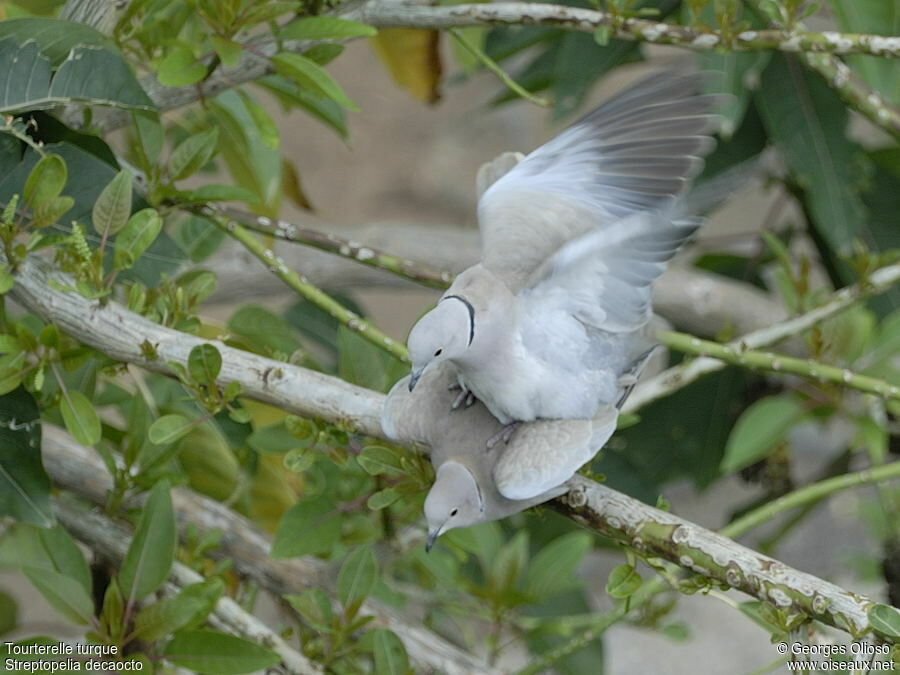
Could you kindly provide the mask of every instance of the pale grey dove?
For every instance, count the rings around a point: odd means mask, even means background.
[[[426,443],[431,447],[431,459],[437,477],[426,499],[425,512],[429,530],[427,548],[431,546],[438,535],[448,530],[503,518],[565,493],[564,483],[604,445],[616,428],[617,410],[612,406],[604,407],[594,420],[567,420],[539,421],[522,425],[510,442],[485,450],[485,442],[503,426],[479,403],[448,416],[447,411],[455,395],[449,390],[456,377],[453,367],[445,363],[429,369],[422,377],[414,394],[408,391],[408,377],[399,381],[387,396],[382,415],[382,427],[388,437],[397,441]]]
[[[652,343],[649,328],[651,284],[701,221],[686,215],[684,188],[702,166],[702,158],[713,147],[714,107],[718,98],[699,94],[705,75],[666,72],[649,77],[611,99],[578,123],[524,158],[509,152],[480,170],[478,215],[483,247],[482,261],[459,275],[435,307],[414,326],[407,341],[413,366],[409,385],[411,390],[429,367],[448,360],[456,369],[459,384],[480,399],[509,432],[516,422],[540,419],[591,419],[605,406],[615,405],[626,393]]]

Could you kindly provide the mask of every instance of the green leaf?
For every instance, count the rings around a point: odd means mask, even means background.
[[[367,446],[358,455],[357,460],[361,467],[370,475],[378,475],[385,474],[397,476],[406,474],[406,472],[401,462],[401,457],[396,451],[386,447],[380,446]]]
[[[60,409],[66,428],[80,444],[91,446],[100,441],[102,429],[99,418],[91,401],[81,392],[69,389],[68,391],[64,391],[60,399]]]
[[[271,558],[287,558],[313,554],[329,553],[340,538],[340,518],[333,500],[326,496],[320,496],[295,504],[283,515],[273,542],[271,553]]]
[[[185,586],[176,597],[167,598],[146,606],[135,618],[135,631],[138,638],[149,642],[156,641],[184,628],[196,626],[203,621],[214,608],[224,589],[224,582],[219,578],[213,578],[206,581]]]
[[[0,108],[0,112],[8,113],[51,108],[62,104],[80,101],[126,108],[153,109],[153,104],[136,80],[121,56],[109,50],[87,46],[75,47],[54,75],[49,60],[41,54],[35,41],[27,41],[20,47],[14,39],[8,37],[0,40]],[[97,72],[102,72],[104,77],[96,77]]]
[[[207,75],[207,67],[196,59],[192,50],[187,46],[180,44],[175,44],[157,66],[157,78],[162,85],[169,87],[187,86],[199,82]]]
[[[628,564],[624,564],[618,566],[611,571],[606,586],[606,590],[609,595],[614,598],[621,599],[628,597],[638,590],[643,580],[634,567]]]
[[[33,209],[60,195],[66,183],[67,177],[67,170],[65,162],[58,154],[48,154],[41,158],[31,171],[26,182],[23,195],[25,204]]]
[[[3,263],[0,267],[0,296],[6,293],[14,287],[15,279],[7,264]],[[0,395],[4,392],[0,391]]]
[[[191,376],[196,382],[204,384],[213,384],[221,370],[222,364],[222,358],[217,348],[213,344],[205,343],[191,349],[188,359],[188,370]]]
[[[396,502],[402,496],[393,488],[386,488],[371,495],[367,500],[367,507],[372,510],[380,510],[385,508]]]
[[[156,210],[148,207],[137,212],[129,218],[126,224],[116,238],[115,245],[115,269],[122,269],[131,267],[138,258],[145,252],[158,236],[162,228],[163,223],[162,219]]]
[[[290,450],[284,455],[283,464],[287,470],[297,473],[301,473],[309,469],[315,462],[317,458],[315,452],[309,448],[303,448],[295,447]]]
[[[341,324],[337,330],[338,362],[338,373],[341,378],[352,383],[386,393],[398,379],[407,373],[409,367]]]
[[[348,555],[341,567],[338,577],[338,596],[345,610],[347,616],[353,616],[372,591],[378,579],[379,572],[373,551],[370,547],[364,546],[356,549]]]
[[[44,203],[35,210],[31,224],[35,228],[42,228],[54,224],[67,212],[74,206],[74,199],[67,196],[60,196],[52,198]]]
[[[162,655],[173,664],[193,671],[215,675],[236,675],[264,670],[280,662],[280,657],[275,653],[251,641],[223,633],[207,630],[193,630],[179,633],[163,648]]]
[[[265,108],[256,101],[254,97],[242,90],[237,91],[242,100],[253,121],[263,143],[266,147],[273,150],[278,148],[280,144],[278,128]]]
[[[136,531],[119,571],[119,579],[124,597],[130,602],[143,598],[161,585],[167,578],[174,559],[176,546],[176,525],[168,485],[164,483],[158,483],[153,489],[143,508]]]
[[[207,219],[197,216],[191,215],[185,221],[181,223],[175,231],[173,237],[180,247],[189,257],[192,262],[201,262],[216,252],[227,236],[224,231]]]
[[[222,184],[207,184],[189,192],[185,195],[186,201],[197,202],[222,201],[241,201],[251,203],[256,201],[256,197],[254,193],[242,187]]]
[[[582,532],[572,532],[555,539],[539,551],[530,562],[525,577],[524,587],[526,592],[536,598],[544,599],[575,587],[579,584],[574,575],[575,571],[591,547],[592,537]]]
[[[287,357],[302,347],[291,327],[286,321],[266,308],[255,305],[243,305],[229,319],[226,325],[229,331],[248,339],[253,346],[265,354],[265,347]]]
[[[102,236],[115,235],[127,224],[130,215],[132,204],[132,188],[133,176],[128,169],[119,172],[107,185],[100,194],[93,208],[92,215],[92,223],[96,232]]]
[[[879,633],[894,641],[900,639],[900,611],[895,607],[880,603],[875,603],[868,611],[868,619],[873,628]]]
[[[0,636],[12,631],[18,626],[18,606],[14,598],[5,592],[0,591]]]
[[[794,397],[788,394],[782,394],[761,399],[755,402],[745,410],[735,425],[728,439],[721,467],[722,473],[730,473],[739,470],[764,458],[785,438],[789,430],[801,420],[806,414],[802,404]]]
[[[278,75],[272,75],[256,80],[256,84],[270,91],[278,97],[286,107],[298,106],[304,109],[311,115],[328,126],[345,139],[349,136],[343,109],[331,99],[319,93],[300,87],[295,83],[288,79]]]
[[[493,593],[508,591],[515,588],[519,578],[525,570],[528,560],[528,532],[521,529],[512,539],[504,544],[489,562],[488,575],[488,585]]]
[[[310,588],[299,594],[288,594],[283,596],[290,606],[298,612],[305,622],[318,631],[325,632],[332,630],[333,611],[330,598],[319,588]]]
[[[359,110],[358,106],[350,100],[334,79],[323,69],[313,61],[300,55],[288,52],[283,52],[271,58],[277,72],[293,80],[302,88],[313,90],[329,98],[345,108],[352,110]]]
[[[217,35],[214,35],[210,37],[216,53],[223,64],[227,67],[233,67],[237,65],[240,59],[243,49],[239,42]]]
[[[12,37],[21,44],[30,41],[34,41],[44,56],[49,59],[53,67],[59,67],[75,46],[88,45],[105,48],[114,53],[119,53],[115,43],[101,32],[83,23],[59,19],[43,18],[19,18],[0,21],[0,41],[7,37]]]
[[[50,481],[43,467],[41,459],[41,436],[40,413],[34,398],[23,387],[0,396],[0,515],[9,516],[23,522],[48,527],[55,522],[49,503]]]
[[[148,431],[148,437],[151,442],[157,445],[167,445],[173,443],[181,438],[191,431],[195,426],[194,422],[179,414],[169,414],[161,417],[155,421],[150,427]]]
[[[140,153],[146,161],[145,169],[152,167],[158,158],[164,144],[164,134],[158,113],[143,111],[136,111],[131,114],[133,122],[131,129],[140,148]]]
[[[849,253],[854,238],[866,239],[865,210],[859,195],[860,171],[860,148],[846,137],[847,110],[840,98],[819,76],[800,67],[796,62],[781,54],[774,54],[762,77],[762,85],[755,95],[765,126],[784,158],[792,174],[805,192],[816,232],[836,254]]]
[[[93,602],[89,594],[78,581],[53,570],[48,569],[38,570],[31,568],[25,568],[24,573],[32,584],[56,611],[69,620],[77,624],[88,624],[93,614]]]
[[[168,164],[169,172],[172,180],[180,180],[191,175],[208,163],[215,153],[218,140],[219,132],[218,127],[213,127],[198,134],[191,136],[184,141],[173,151]]]
[[[408,655],[402,642],[391,630],[377,628],[365,634],[364,639],[371,643],[374,656],[375,668],[375,673],[390,675],[403,675],[411,671]]]
[[[122,595],[120,587],[117,578],[111,578],[104,594],[103,603],[100,616],[101,624],[101,629],[106,628],[112,638],[121,637],[122,633],[126,628],[123,624],[123,619],[125,611],[125,601]]]
[[[319,16],[301,18],[291,22],[280,29],[281,39],[306,40],[341,39],[360,37],[370,37],[377,34],[377,30],[373,27],[359,22],[332,17]]]
[[[302,446],[312,445],[313,437],[304,443],[288,432],[283,421],[275,424],[258,428],[247,437],[246,443],[257,452],[268,454],[283,454]]]

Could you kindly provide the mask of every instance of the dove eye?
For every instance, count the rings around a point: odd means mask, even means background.
[[[443,352],[442,347],[434,352],[434,356],[436,357],[438,356]]]
[[[457,515],[458,511],[458,509],[454,508],[450,513],[450,515],[451,517]]]

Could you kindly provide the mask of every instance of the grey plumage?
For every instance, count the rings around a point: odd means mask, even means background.
[[[408,377],[399,381],[387,396],[382,415],[382,426],[387,436],[397,441],[427,443],[431,448],[431,461],[436,471],[436,480],[427,497],[425,507],[429,530],[429,546],[437,535],[451,529],[503,518],[566,492],[565,483],[608,439],[615,429],[617,416],[616,407],[606,407],[593,419],[541,421],[522,425],[509,443],[485,450],[485,442],[503,426],[479,403],[449,415],[447,411],[455,396],[449,387],[455,380],[454,369],[448,364],[440,364],[423,375],[414,393],[408,392]]]
[[[699,94],[704,75],[664,73],[649,77],[616,97],[526,157],[508,152],[478,172],[479,219],[483,248],[482,262],[461,273],[436,306],[413,327],[408,342],[413,365],[411,387],[427,368],[446,360],[455,366],[460,384],[472,391],[502,423],[543,419],[589,419],[621,398],[625,384],[619,382],[652,343],[649,328],[651,285],[677,250],[701,223],[686,212],[685,186],[702,168],[702,157],[711,150],[715,97]]]

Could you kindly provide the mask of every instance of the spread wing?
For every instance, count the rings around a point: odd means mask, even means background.
[[[645,79],[600,106],[597,110],[515,164],[515,156],[500,158],[479,173],[479,190],[487,186],[479,201],[478,214],[483,250],[482,263],[517,291],[540,264],[571,238],[641,211],[660,208],[673,199],[702,167],[702,159],[713,147],[712,133],[716,118],[711,112],[718,99],[714,96],[699,95],[705,76],[697,73],[681,74],[667,71]]]
[[[494,469],[494,479],[499,492],[508,499],[517,500],[529,499],[560,486],[595,455],[615,431],[618,412],[613,405],[603,408],[593,420],[551,420],[522,425],[516,432]]]
[[[590,232],[564,245],[537,272],[529,287],[520,293],[520,302],[525,316],[534,317],[548,316],[561,311],[573,315],[581,322],[609,332],[629,332],[640,328],[650,317],[651,284],[664,271],[666,264],[684,242],[701,224],[700,218],[686,218],[671,222],[672,208],[664,212],[654,211],[635,214],[608,227]]]

